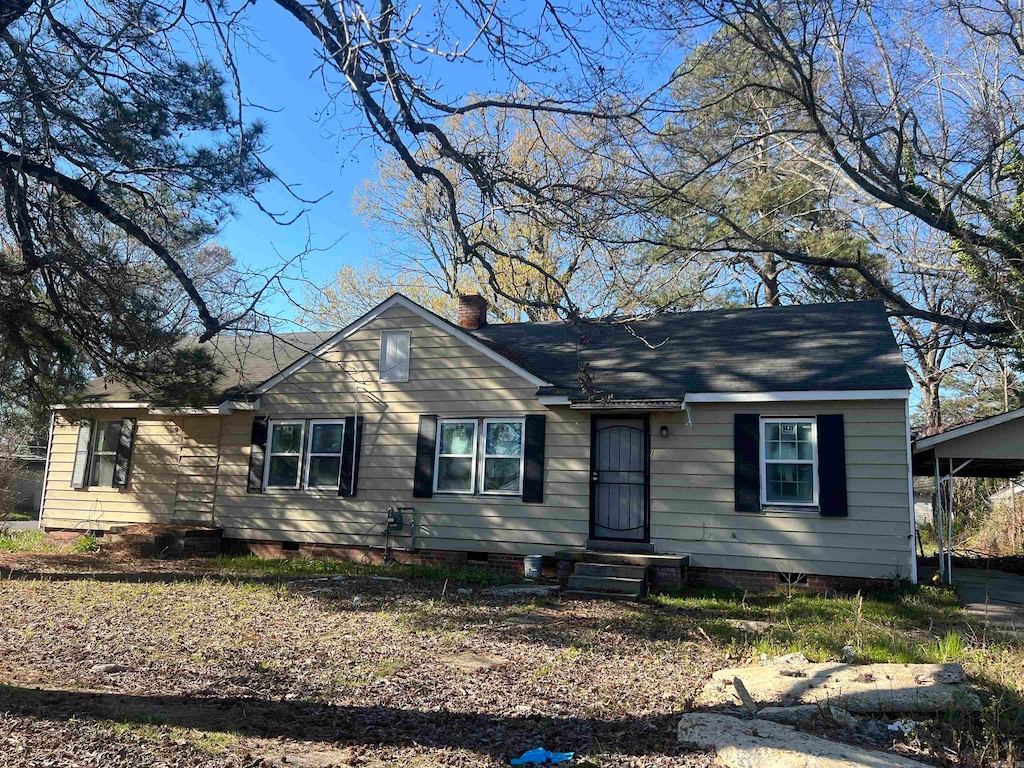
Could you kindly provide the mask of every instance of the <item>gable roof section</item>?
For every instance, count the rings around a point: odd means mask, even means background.
[[[226,400],[247,398],[252,388],[272,377],[322,343],[326,335],[316,332],[219,336],[198,346],[209,351],[223,371],[213,384],[210,405],[215,405]],[[98,378],[88,384],[83,397],[84,404],[136,406],[149,405],[150,396],[130,385]],[[195,344],[194,340],[186,340],[185,344]]]
[[[591,339],[581,345],[576,334],[562,322],[490,325],[473,333],[499,351],[507,348],[521,358],[523,366],[551,382],[554,387],[540,394],[565,394],[572,400],[585,399],[578,380],[581,363],[585,364],[598,397],[617,399],[679,399],[690,393],[763,393],[767,392],[907,390],[912,386],[881,301],[871,301],[748,309],[733,309],[665,314],[629,325],[590,324],[581,333]]]
[[[252,390],[251,395],[259,395],[267,391],[331,349],[346,338],[357,332],[390,309],[397,306],[406,309],[500,365],[538,387],[550,386],[549,382],[521,366],[457,326],[419,305],[401,294],[396,293],[380,304],[329,338],[323,343],[305,355],[297,359],[274,376]]]

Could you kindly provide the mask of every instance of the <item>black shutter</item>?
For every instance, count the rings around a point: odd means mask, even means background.
[[[90,418],[82,418],[79,422],[79,428],[71,484],[73,488],[85,488],[88,483],[88,475],[91,452],[94,420]]]
[[[757,512],[761,511],[760,500],[760,470],[759,441],[760,418],[758,414],[734,414],[734,459],[735,463],[734,476],[735,510],[739,512]]]
[[[265,457],[268,432],[268,422],[266,417],[255,417],[252,424],[249,468],[247,486],[247,493],[262,493]]]
[[[437,415],[420,415],[417,443],[413,496],[419,498],[431,498],[433,493],[435,448],[437,425]]]
[[[819,484],[819,508],[821,516],[840,517],[848,516],[844,420],[842,414],[817,415],[818,480]]]
[[[545,435],[546,415],[529,415],[525,417],[524,454],[524,473],[522,491],[522,501],[529,503],[543,503],[543,483],[545,444]]]
[[[345,422],[338,495],[345,497],[353,497],[357,495],[357,487],[359,460],[361,453],[361,444],[364,425],[364,416],[357,417],[346,417]]]
[[[113,487],[120,488],[127,488],[137,424],[137,419],[132,417],[122,418],[118,445],[116,453],[113,477]]]

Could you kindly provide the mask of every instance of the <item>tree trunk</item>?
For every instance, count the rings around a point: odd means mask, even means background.
[[[942,427],[940,392],[940,383],[934,380],[930,380],[925,382],[920,386],[923,398],[923,406],[926,418],[926,427],[929,432],[937,431]]]

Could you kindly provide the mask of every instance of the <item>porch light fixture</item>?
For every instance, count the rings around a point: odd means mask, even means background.
[[[669,429],[667,425],[662,425],[660,428],[660,436],[663,438],[667,438],[669,435]]]

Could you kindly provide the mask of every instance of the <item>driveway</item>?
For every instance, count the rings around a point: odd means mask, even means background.
[[[965,568],[953,569],[953,576],[957,590],[964,602],[967,612],[977,618],[1013,631],[1024,631],[1024,575],[1010,574],[1003,571]]]
[[[28,521],[9,521],[5,527],[8,530],[39,530],[39,520],[30,520]]]

